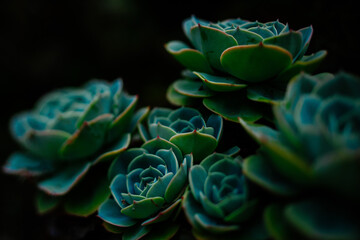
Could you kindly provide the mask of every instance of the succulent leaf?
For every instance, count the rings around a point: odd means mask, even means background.
[[[32,155],[20,153],[21,152],[16,152],[11,155],[4,166],[3,167],[3,171],[9,174],[14,174],[24,176],[38,176],[50,173],[54,170],[54,167],[52,162],[47,162],[40,158],[32,156]]]
[[[232,75],[242,80],[250,82],[260,82],[274,77],[290,65],[293,60],[291,53],[281,47],[270,45],[259,44],[258,45],[235,46],[225,50],[221,56],[221,64],[224,69]]]
[[[50,177],[43,180],[38,183],[38,187],[45,192],[50,195],[54,195],[57,196],[66,194],[73,187],[86,173],[89,169],[91,165],[91,163],[82,163],[80,164],[74,165],[66,168]]]

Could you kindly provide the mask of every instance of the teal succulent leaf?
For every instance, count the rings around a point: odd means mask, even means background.
[[[39,191],[38,191],[35,197],[35,202],[38,214],[44,214],[49,212],[55,208],[60,204],[61,200],[61,198],[60,198],[43,193],[45,192]]]
[[[161,138],[156,138],[146,142],[139,148],[132,148],[120,154],[110,167],[108,175],[111,180],[110,189],[112,197],[99,208],[99,217],[109,224],[123,228],[124,235],[123,238],[130,237],[132,232],[137,231],[144,231],[144,236],[159,236],[151,229],[156,229],[158,223],[162,223],[169,219],[173,219],[177,213],[182,201],[182,196],[188,184],[188,174],[189,170],[193,164],[193,159],[192,155],[183,155],[179,148],[171,142]],[[169,118],[181,118],[186,119],[192,116],[193,112],[186,112],[172,113]],[[154,119],[160,116],[166,116],[169,112],[165,109],[159,108],[155,114],[150,113],[149,118]],[[135,224],[126,226],[119,224],[128,219],[132,220],[128,222]],[[175,232],[172,231],[167,234],[173,235]],[[172,226],[174,231],[179,227]],[[109,208],[114,208],[114,212]]]
[[[209,89],[216,91],[223,91],[225,92],[230,91],[234,91],[238,90],[247,86],[245,83],[241,83],[237,80],[231,77],[222,77],[211,75],[206,73],[198,72],[194,72],[194,74],[198,76]],[[208,97],[212,95],[207,96]]]
[[[190,190],[185,194],[183,206],[186,216],[193,228],[200,231],[204,231],[208,233],[219,234],[220,238],[225,236],[230,233],[240,234],[243,227],[242,223],[252,218],[258,206],[258,201],[248,195],[248,188],[243,171],[242,164],[239,158],[234,158],[225,154],[214,153],[205,158],[199,165],[195,165],[190,169],[189,178]]]
[[[235,122],[238,122],[238,118],[242,119],[249,122],[254,122],[262,118],[266,113],[268,106],[265,106],[260,103],[255,102],[250,100],[245,97],[246,93],[242,94],[238,92],[235,92],[231,94],[224,94],[204,99],[203,98],[203,103],[206,108],[215,113],[223,117],[224,119]]]
[[[183,95],[196,98],[200,98],[209,97],[214,95],[209,86],[207,87],[209,88],[205,87],[204,86],[201,82],[189,80],[179,80],[175,81],[173,86],[175,91]]]
[[[123,83],[121,79],[117,79],[112,83],[101,80],[94,80],[90,81],[80,88],[70,88],[60,89],[45,95],[37,102],[32,110],[15,115],[10,122],[10,130],[13,137],[27,152],[12,154],[3,168],[5,173],[38,177],[38,187],[49,195],[60,196],[68,194],[87,174],[90,168],[101,162],[111,161],[115,158],[129,146],[131,139],[131,134],[139,123],[147,116],[150,108],[146,107],[136,110],[138,96],[132,96],[123,91]],[[83,216],[91,214],[101,203],[100,199],[92,201],[92,198],[87,198],[89,202],[83,203],[83,207],[78,207],[81,196],[77,199],[71,200],[71,204],[64,204],[69,213]],[[84,213],[86,206],[90,206],[86,210],[88,214]],[[85,198],[80,201],[87,201]],[[98,183],[93,183],[96,187]],[[100,195],[104,197],[105,193]]]
[[[144,141],[148,141],[157,138],[162,138],[169,141],[177,146],[181,150],[183,154],[192,154],[196,162],[198,162],[205,157],[213,152],[216,148],[222,134],[223,122],[221,117],[216,115],[211,115],[206,122],[198,110],[191,108],[183,107],[174,110],[163,108],[154,108],[149,114],[147,122],[147,127],[141,124],[140,124],[138,129]]]
[[[83,217],[85,217],[95,213],[102,202],[103,202],[110,196],[109,183],[107,179],[106,174],[103,175],[104,169],[99,169],[96,171],[90,171],[93,169],[90,169],[89,173],[72,189],[70,191],[67,195],[63,197],[63,204],[65,212],[72,215]]]
[[[54,164],[51,162],[47,162],[40,158],[35,157],[30,154],[24,154],[19,152],[15,152],[17,153],[13,153],[8,159],[7,162],[3,167],[3,171],[10,174],[14,174],[24,176],[38,176],[43,175],[49,173],[51,173],[55,168]]]
[[[101,205],[98,212],[98,216],[104,221],[111,224],[112,225],[120,227],[128,227],[132,226],[136,224],[136,220],[132,219],[121,213],[121,209],[114,200],[110,199],[108,199]]]
[[[77,184],[80,179],[84,176],[89,169],[91,165],[91,163],[83,163],[68,167],[60,171],[46,179],[41,181],[38,183],[38,187],[45,192],[50,195],[63,195],[67,193],[71,188]]]

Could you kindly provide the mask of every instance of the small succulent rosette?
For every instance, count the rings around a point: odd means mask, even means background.
[[[39,100],[33,110],[21,113],[13,117],[10,123],[11,132],[15,140],[19,143],[23,150],[12,154],[3,167],[4,172],[11,174],[35,178],[40,190],[36,201],[39,212],[43,213],[57,206],[60,202],[64,202],[65,210],[69,213],[86,216],[96,211],[97,207],[110,195],[107,187],[106,170],[102,171],[99,163],[114,159],[118,154],[126,149],[130,143],[131,133],[136,127],[137,123],[144,118],[149,108],[140,109],[135,112],[138,97],[129,95],[123,91],[123,81],[118,79],[111,83],[101,80],[95,80],[88,82],[83,88],[71,88],[61,89],[48,94]],[[89,170],[94,167],[100,170],[93,172]],[[84,176],[93,173],[88,179]]]
[[[293,76],[302,71],[312,73],[326,56],[326,51],[321,51],[308,56],[304,55],[309,45],[314,29],[310,26],[296,31],[289,29],[288,25],[277,21],[262,23],[257,21],[253,22],[240,19],[231,19],[215,23],[191,17],[183,22],[184,33],[194,48],[181,41],[172,41],[166,44],[165,48],[184,66],[193,73],[191,78],[188,74],[182,79],[176,81],[169,87],[167,95],[169,101],[176,105],[191,105],[196,99],[201,100],[206,107],[230,120],[235,121],[240,117],[247,121],[254,121],[261,118],[265,114],[262,109],[266,106],[282,100],[287,83]]]
[[[192,153],[195,162],[197,163],[210,154],[214,152],[222,135],[223,121],[220,116],[213,114],[208,118],[206,122],[199,111],[193,108],[186,107],[182,107],[174,110],[166,108],[160,108],[158,107],[151,110],[148,116],[147,123],[147,127],[140,123],[139,126],[139,131],[142,137],[145,142],[151,139],[159,137],[169,141],[179,147],[183,154],[188,154]]]
[[[183,207],[186,216],[193,229],[194,236],[198,239],[266,239],[267,235],[264,231],[261,224],[252,220],[259,207],[259,201],[250,194],[248,182],[242,172],[242,159],[239,157],[233,157],[227,154],[213,153],[203,160],[199,165],[195,165],[190,169],[189,178],[189,182],[190,190],[187,190],[184,199]]]
[[[122,239],[138,239],[143,238],[150,239],[170,239],[177,231],[180,225],[176,223],[176,217],[181,209],[182,199],[185,190],[188,185],[188,172],[193,163],[191,154],[183,155],[177,146],[166,140],[160,138],[156,138],[145,143],[139,148],[132,148],[124,152],[112,163],[108,174],[111,181],[110,187],[112,196],[100,206],[98,216],[102,219],[107,230],[116,233],[122,233]]]
[[[289,85],[285,100],[282,104],[274,108],[277,130],[257,124],[252,124],[239,120],[245,128],[261,145],[259,153],[246,159],[244,165],[244,172],[248,178],[271,193],[282,199],[282,204],[275,203],[267,208],[265,212],[266,224],[271,235],[276,239],[295,239],[297,235],[304,239],[360,239],[360,225],[358,205],[360,197],[360,94],[360,78],[343,72],[336,75],[324,73],[312,76],[307,74],[301,74],[295,77]]]

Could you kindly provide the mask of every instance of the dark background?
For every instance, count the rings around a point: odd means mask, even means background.
[[[238,17],[249,20],[264,22],[278,19],[282,22],[288,22],[291,28],[296,30],[309,25],[313,26],[314,34],[307,54],[323,49],[328,50],[328,55],[318,71],[336,72],[345,70],[358,75],[360,71],[359,64],[359,41],[357,37],[359,26],[359,16],[355,1],[344,0],[340,1],[315,0],[311,1],[259,0],[243,1],[220,1],[213,3],[206,1],[178,1],[102,0],[79,0],[67,1],[45,0],[0,0],[0,70],[1,108],[0,165],[3,165],[10,153],[16,150],[17,146],[10,136],[8,129],[9,118],[17,112],[31,108],[40,96],[59,87],[80,86],[93,77],[112,80],[118,77],[123,78],[127,92],[140,95],[140,106],[168,106],[165,96],[166,89],[180,74],[182,68],[164,49],[164,44],[168,41],[177,39],[186,41],[181,25],[182,21],[193,14],[200,18],[214,21]],[[0,174],[0,240],[21,239],[46,239],[45,230],[49,224],[49,218],[36,215],[32,202],[34,189],[33,185],[16,177]],[[92,235],[91,239],[98,239],[98,236]]]

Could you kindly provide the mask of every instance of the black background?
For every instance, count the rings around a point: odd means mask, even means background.
[[[207,1],[169,1],[111,0],[79,0],[67,1],[45,0],[0,0],[0,71],[1,107],[0,164],[3,165],[10,153],[16,150],[17,146],[10,136],[8,129],[9,118],[17,112],[31,108],[37,99],[44,94],[59,87],[80,86],[93,77],[112,80],[120,76],[124,81],[126,90],[132,94],[140,94],[140,106],[169,106],[165,97],[166,87],[180,76],[181,67],[164,49],[164,44],[171,40],[186,40],[181,27],[182,21],[193,14],[200,18],[214,21],[237,17],[249,20],[264,22],[278,19],[282,22],[288,22],[291,28],[296,30],[309,25],[313,26],[315,31],[307,54],[323,49],[328,50],[328,55],[319,70],[335,73],[339,71],[349,71],[356,75],[360,74],[359,63],[359,16],[355,1],[336,1],[316,0],[312,1],[256,0],[221,1],[214,3]],[[46,239],[45,231],[49,218],[36,215],[32,202],[34,189],[33,185],[16,177],[0,174],[0,240],[19,239]],[[94,235],[88,238],[99,239]]]

